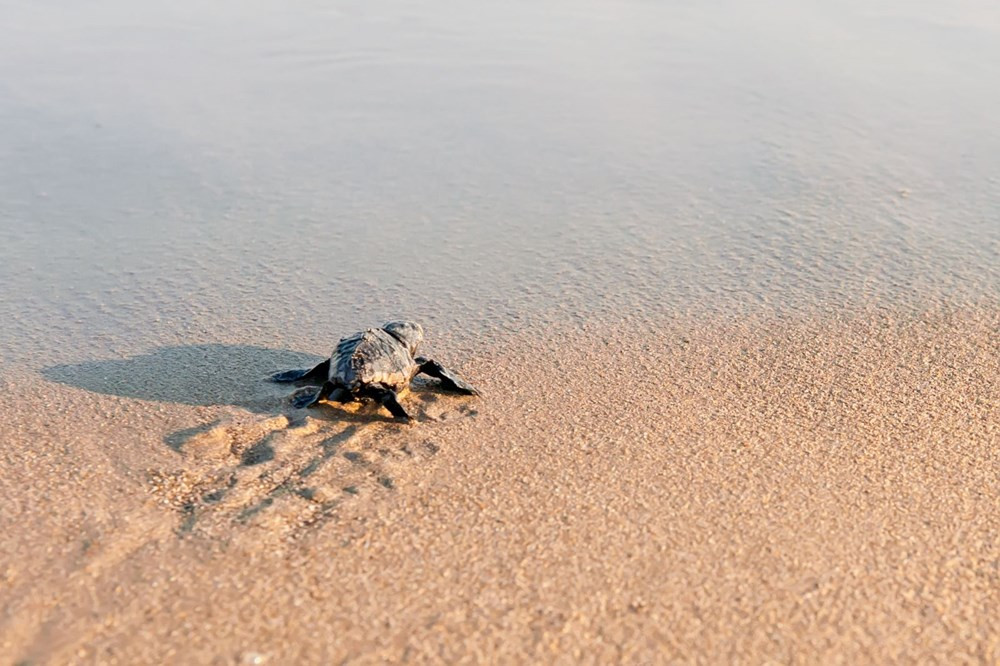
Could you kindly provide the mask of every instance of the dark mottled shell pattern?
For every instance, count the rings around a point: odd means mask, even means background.
[[[384,384],[398,391],[407,386],[418,368],[408,349],[400,341],[384,330],[380,329],[369,329],[341,339],[331,357],[329,380],[352,391],[362,384]]]

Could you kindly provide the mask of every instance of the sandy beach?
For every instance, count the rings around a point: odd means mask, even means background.
[[[95,0],[87,3],[5,3],[0,32],[0,665],[91,664],[1000,664],[1000,223],[1000,15],[985,3],[805,2],[704,3],[618,0],[522,2],[240,0],[233,2]],[[266,381],[272,373],[321,362],[344,335],[405,317],[426,327],[426,352],[482,389],[482,398],[457,397],[422,379],[402,398],[417,420],[404,426],[371,406],[291,408],[291,387]]]
[[[584,325],[510,336],[494,349],[481,348],[459,366],[486,394],[476,401],[419,386],[405,399],[419,414],[416,425],[400,426],[373,410],[325,406],[304,416],[283,402],[281,387],[261,381],[268,355],[248,356],[243,375],[221,377],[193,397],[223,395],[232,381],[251,387],[252,405],[195,405],[130,397],[137,384],[156,381],[151,369],[166,373],[165,396],[186,380],[168,359],[124,361],[145,375],[62,367],[58,381],[41,384],[10,374],[3,383],[3,572],[2,652],[20,663],[539,663],[863,663],[908,662],[991,663],[1000,658],[998,589],[1000,461],[1000,320],[994,307],[901,316],[879,311],[795,320],[762,317],[733,321],[625,322],[613,328]],[[102,381],[100,392],[80,387]]]

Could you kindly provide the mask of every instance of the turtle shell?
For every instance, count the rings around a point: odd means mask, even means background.
[[[352,391],[364,385],[371,384],[383,384],[398,391],[408,385],[416,368],[416,364],[407,347],[389,333],[381,329],[369,329],[341,339],[331,356],[330,373],[329,380]]]

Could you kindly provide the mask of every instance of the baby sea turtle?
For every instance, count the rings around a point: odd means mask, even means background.
[[[276,382],[306,381],[321,385],[295,394],[291,403],[297,408],[311,407],[323,400],[345,403],[366,399],[375,400],[388,409],[396,418],[408,421],[411,417],[399,402],[397,393],[407,387],[414,376],[419,373],[438,378],[443,388],[468,395],[480,395],[477,390],[433,360],[415,356],[418,345],[423,341],[423,329],[419,324],[406,321],[392,321],[377,329],[369,329],[341,339],[329,359],[310,369],[291,370],[273,375],[271,379]]]

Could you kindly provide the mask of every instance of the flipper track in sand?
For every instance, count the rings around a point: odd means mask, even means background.
[[[354,411],[324,412],[273,416],[261,420],[210,423],[169,435],[166,442],[184,456],[188,464],[178,471],[149,470],[148,475],[155,496],[178,514],[177,535],[196,534],[221,537],[243,528],[260,528],[277,538],[294,539],[330,520],[344,503],[375,500],[396,488],[397,477],[410,466],[438,453],[432,437],[435,424],[476,415],[475,405],[461,404],[458,398],[441,399],[434,393],[422,393],[414,426],[401,426],[376,415]]]

